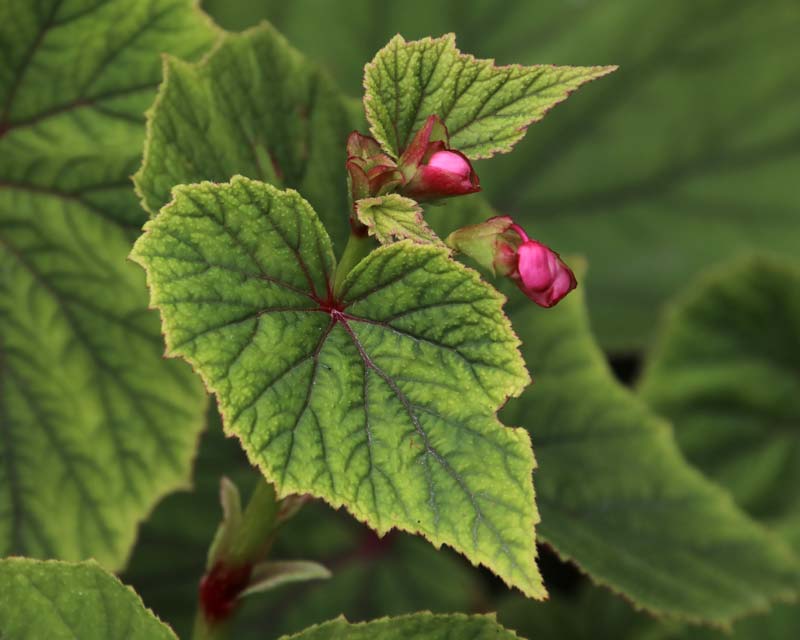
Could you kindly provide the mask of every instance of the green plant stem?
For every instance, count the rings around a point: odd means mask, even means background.
[[[230,626],[229,621],[219,622],[212,622],[207,620],[201,608],[197,609],[192,636],[192,640],[228,640],[230,637]]]
[[[243,513],[241,524],[237,530],[237,534],[217,564],[235,570],[246,567],[249,575],[249,568],[261,561],[266,557],[275,538],[275,534],[281,523],[279,519],[280,503],[277,499],[273,486],[260,477]],[[211,619],[207,616],[201,599],[196,613],[192,640],[224,640],[230,637],[230,616],[223,619]],[[213,573],[216,567],[211,567],[208,571]],[[231,608],[231,614],[235,613],[236,607]],[[207,573],[204,580],[211,574]]]
[[[227,563],[235,566],[241,564],[258,562],[266,556],[272,544],[278,526],[277,517],[280,506],[273,486],[261,478],[250,498],[243,514],[242,524],[239,530],[239,534],[233,542],[225,559]]]
[[[374,239],[368,236],[351,232],[346,246],[337,266],[334,284],[334,294],[337,298],[347,274],[365,257],[378,245]]]

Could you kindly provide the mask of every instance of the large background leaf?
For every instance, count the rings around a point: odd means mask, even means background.
[[[114,569],[123,563],[136,534],[136,524],[165,492],[185,482],[196,439],[202,426],[203,392],[184,365],[165,362],[157,317],[148,311],[142,271],[124,261],[137,228],[145,219],[128,178],[139,162],[144,131],[143,111],[151,102],[161,75],[159,53],[166,50],[194,57],[211,43],[212,31],[190,0],[112,0],[104,3],[14,0],[0,4],[0,40],[4,57],[0,70],[0,555],[19,554],[77,559],[93,556]]]
[[[760,247],[795,253],[800,213],[792,177],[800,172],[799,90],[789,61],[797,57],[796,37],[800,27],[800,6],[793,0],[755,4],[747,0],[675,1],[655,5],[637,0],[595,0],[591,2],[428,0],[388,3],[354,0],[336,3],[229,0],[205,0],[204,4],[227,26],[237,28],[263,17],[269,18],[299,48],[332,70],[343,87],[353,96],[361,96],[361,66],[398,31],[409,39],[455,31],[460,49],[504,63],[620,64],[619,72],[587,87],[534,125],[512,154],[476,165],[483,186],[501,212],[523,218],[532,232],[560,250],[588,255],[594,281],[588,295],[592,317],[603,345],[619,351],[637,348],[650,338],[660,304],[696,270],[747,248]]]
[[[753,257],[709,275],[691,289],[673,307],[641,383],[641,394],[654,408],[674,421],[678,440],[691,461],[731,491],[737,502],[755,517],[781,532],[800,549],[800,371],[796,370],[800,357],[800,267],[795,263]]]
[[[213,52],[200,63],[194,65],[169,57],[165,65],[165,79],[150,117],[144,163],[135,178],[145,206],[153,213],[169,202],[171,189],[176,185],[193,183],[205,180],[223,182],[235,175],[243,175],[278,186],[295,188],[313,204],[335,242],[347,236],[349,209],[344,166],[346,138],[353,127],[347,103],[327,76],[294,49],[270,25],[262,25],[242,35],[226,35]]]
[[[589,573],[592,579],[628,596],[636,606],[682,618],[724,624],[750,611],[766,608],[773,599],[795,595],[800,587],[800,562],[789,548],[737,508],[729,495],[685,462],[676,444],[670,426],[615,380],[590,334],[580,288],[554,309],[543,311],[528,304],[516,304],[510,315],[523,341],[523,353],[533,372],[535,383],[501,413],[505,421],[526,426],[530,430],[539,466],[537,473],[537,497],[542,515],[539,535]]]

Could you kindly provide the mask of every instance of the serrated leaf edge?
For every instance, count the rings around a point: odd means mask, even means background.
[[[467,620],[484,618],[492,621],[519,640],[525,640],[514,630],[502,625],[498,622],[496,613],[484,613],[468,614],[459,612],[453,613],[434,613],[428,610],[394,616],[387,616],[359,622],[350,622],[345,615],[341,614],[335,618],[307,627],[298,632],[281,636],[278,640],[295,640],[307,632],[316,630],[337,622],[343,622],[351,627],[364,627],[374,623],[403,621],[407,619],[422,618],[436,619],[441,618],[463,620]]]
[[[498,427],[510,430],[526,444],[531,456],[531,473],[529,478],[533,501],[533,529],[530,536],[536,538],[536,525],[542,520],[535,500],[536,494],[532,479],[537,464],[529,433],[525,428],[506,425],[499,420],[497,414],[510,398],[519,396],[532,381],[520,349],[521,341],[514,330],[510,320],[503,310],[507,297],[483,280],[477,271],[452,259],[447,248],[430,245],[417,245],[406,239],[397,243],[380,247],[374,251],[381,251],[402,243],[444,254],[475,281],[483,285],[499,305],[502,325],[515,340],[515,350],[526,376],[526,381],[516,389],[509,389],[505,398],[494,411]],[[355,518],[375,531],[380,538],[395,529],[422,537],[439,550],[443,545],[451,548],[475,567],[483,566],[499,577],[507,586],[519,589],[525,596],[538,600],[549,598],[538,568],[538,554],[533,557],[533,567],[539,578],[539,583],[525,587],[512,583],[484,563],[473,560],[450,544],[434,540],[419,529],[395,525],[381,527],[373,523],[368,514],[363,513],[352,504],[326,496],[314,494],[335,509],[343,507]],[[199,377],[208,394],[217,394],[216,389],[192,361],[185,357],[171,352],[170,339],[167,334],[164,319],[157,306],[152,304],[153,294],[158,289],[151,280],[149,270],[137,254],[137,245],[157,219],[176,205],[176,199],[182,191],[199,186],[217,186],[221,184],[232,184],[239,181],[259,182],[237,174],[227,183],[215,183],[210,181],[173,187],[171,201],[160,210],[156,216],[145,223],[142,236],[135,243],[128,258],[145,270],[147,287],[151,294],[148,309],[159,311],[162,335],[166,345],[164,357],[182,359],[188,363],[195,375]],[[226,437],[235,437],[247,454],[249,459],[267,480],[275,486],[277,498],[282,499],[296,492],[282,487],[278,478],[273,476],[261,463],[253,450],[229,424],[229,419],[217,404]],[[344,296],[349,283],[364,265],[363,260],[346,276],[340,296]],[[295,189],[280,189],[266,183],[260,183],[277,192],[299,194]]]
[[[102,565],[92,558],[81,561],[68,561],[53,559],[39,559],[15,556],[11,556],[4,558],[0,558],[0,564],[26,565],[31,566],[53,565],[78,568],[79,567],[93,567],[99,569],[103,574],[125,590],[131,593],[134,597],[134,601],[141,606],[142,610],[151,616],[165,628],[177,640],[179,640],[172,627],[163,620],[151,609],[146,605],[139,594],[129,585],[122,582],[119,577],[107,570]]]
[[[488,159],[497,154],[509,153],[513,148],[524,136],[531,125],[542,120],[547,113],[554,107],[564,101],[581,86],[611,73],[619,69],[619,65],[595,65],[591,66],[542,64],[524,65],[517,63],[497,66],[495,58],[478,58],[474,55],[462,52],[456,45],[456,35],[453,31],[438,37],[429,36],[415,40],[408,41],[399,33],[392,37],[387,44],[377,51],[372,60],[365,64],[362,83],[364,91],[363,103],[372,136],[380,141],[380,137],[373,124],[374,110],[368,84],[368,71],[375,68],[377,64],[376,60],[381,53],[388,52],[392,46],[401,46],[407,44],[424,43],[451,42],[453,51],[457,56],[466,58],[468,62],[489,63],[493,69],[508,69],[521,68],[528,69],[544,67],[559,67],[579,68],[590,70],[591,76],[580,82],[579,86],[566,91],[562,97],[555,101],[540,114],[518,129],[520,136],[504,145],[495,152],[479,154],[466,154],[470,160]],[[394,151],[384,148],[386,152],[392,157],[397,158]],[[402,153],[403,149],[398,149],[397,154]]]

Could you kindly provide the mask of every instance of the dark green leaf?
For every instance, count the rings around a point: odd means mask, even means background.
[[[190,64],[174,58],[166,58],[165,79],[149,118],[144,164],[134,178],[145,206],[153,214],[169,202],[173,186],[207,180],[223,182],[239,174],[276,185],[297,188],[316,208],[336,240],[347,230],[348,208],[345,173],[345,141],[354,124],[346,103],[326,76],[288,45],[285,39],[266,23],[241,35],[226,34],[211,54],[198,64]]]
[[[675,424],[679,444],[692,462],[731,491],[738,504],[754,516],[782,534],[800,551],[800,369],[800,268],[794,263],[764,258],[753,258],[716,271],[695,284],[672,308],[641,384],[642,396]]]
[[[581,287],[554,309],[542,310],[523,303],[510,315],[523,340],[525,357],[534,374],[534,384],[502,413],[504,420],[529,427],[537,455],[537,498],[542,514],[540,533],[561,555],[576,562],[593,580],[625,595],[641,608],[686,619],[726,625],[734,618],[769,605],[771,601],[795,594],[800,586],[800,564],[789,548],[738,509],[729,495],[686,463],[676,444],[670,426],[615,380],[590,334]]]
[[[41,1],[13,0],[0,3],[0,40],[4,54],[0,66],[0,555],[17,554],[75,559],[93,557],[113,569],[124,565],[139,521],[164,493],[185,483],[197,436],[203,425],[204,393],[186,366],[164,361],[157,316],[147,311],[147,297],[141,271],[125,261],[133,235],[145,219],[128,178],[139,162],[144,131],[143,110],[152,100],[160,75],[159,53],[165,50],[193,57],[212,42],[212,30],[190,0]]]

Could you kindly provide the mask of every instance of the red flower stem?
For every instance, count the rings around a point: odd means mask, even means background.
[[[508,227],[516,232],[517,232],[523,242],[526,242],[530,239],[522,227],[515,223]]]

